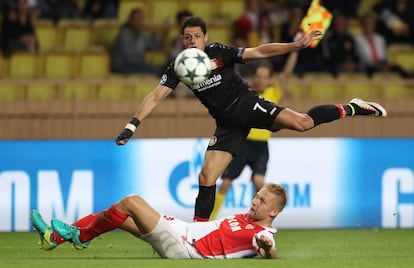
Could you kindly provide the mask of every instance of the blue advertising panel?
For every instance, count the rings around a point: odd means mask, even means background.
[[[0,231],[27,231],[31,229],[28,215],[33,208],[39,209],[47,221],[56,216],[69,223],[85,215],[103,210],[126,195],[133,193],[141,195],[160,212],[191,221],[193,216],[194,201],[198,191],[197,176],[202,164],[208,139],[152,139],[132,140],[125,146],[118,146],[111,140],[66,141],[0,141]],[[276,219],[275,224],[277,228],[356,228],[361,227],[414,228],[414,158],[412,154],[414,147],[414,139],[365,139],[343,138],[274,138],[269,141],[270,157],[265,181],[283,184],[287,188],[289,196],[287,207]],[[245,168],[240,177],[234,183],[218,216],[244,212],[249,208],[253,193],[249,168]]]

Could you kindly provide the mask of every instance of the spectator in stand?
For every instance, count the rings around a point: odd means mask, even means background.
[[[116,18],[118,14],[119,2],[119,0],[87,0],[84,7],[83,11],[83,15],[86,19],[93,20],[100,18]]]
[[[180,34],[176,34],[172,40],[169,40],[169,32],[168,32],[171,28],[167,27],[165,28],[166,32],[164,34],[166,41],[164,41],[164,48],[169,58],[169,62],[177,56],[184,48]],[[183,22],[186,18],[192,16],[191,12],[187,10],[182,10],[176,13],[176,22],[177,32],[179,33]]]
[[[354,72],[358,71],[359,60],[354,39],[348,28],[348,21],[347,17],[340,13],[336,13],[334,17],[331,28],[326,34],[321,43],[322,53],[327,70],[335,76],[342,72]]]
[[[240,37],[245,38],[247,39],[250,32],[258,29],[259,16],[260,10],[260,4],[259,0],[245,0],[245,10],[243,14],[236,20],[235,25],[235,31],[234,33],[235,37]]]
[[[32,17],[29,9],[27,4],[27,0],[17,0],[16,8],[6,9],[5,17],[4,17],[2,22],[3,42],[3,53],[8,56],[15,52],[20,51],[36,52],[38,49],[38,44],[32,21]]]
[[[47,0],[47,1],[49,8],[49,12],[44,16],[51,19],[57,22],[62,19],[76,19],[81,18],[81,13],[78,1],[76,0]]]
[[[342,14],[347,17],[357,17],[357,13],[360,2],[365,1],[363,0],[348,0],[344,1],[330,0],[322,0],[323,6],[327,8],[329,10],[334,13],[340,12]]]
[[[403,69],[397,65],[391,65],[388,63],[387,52],[387,45],[384,37],[380,34],[376,32],[376,18],[371,14],[366,14],[361,17],[360,22],[362,31],[363,32],[355,37],[356,46],[361,65],[364,71],[370,76],[375,72],[388,72],[390,71],[399,73],[402,77],[407,77],[407,73]]]
[[[395,0],[391,1],[385,0],[387,1],[383,1],[374,7],[375,12],[376,11],[380,18],[378,26],[378,31],[384,35],[386,39],[388,44],[395,43],[414,43],[414,14],[412,10],[410,11],[407,0]]]
[[[323,64],[320,45],[315,48],[306,48],[300,51],[299,50],[298,61],[295,67],[295,73],[299,76],[303,76],[304,73],[309,72],[317,72],[323,70]],[[281,41],[285,42],[289,42],[293,40],[300,26],[302,20],[305,15],[305,9],[300,4],[296,3],[289,4],[289,18],[287,22],[281,25]],[[288,58],[284,55],[285,60]],[[279,64],[279,66],[283,66],[283,64]],[[279,70],[277,67],[275,70]]]
[[[161,69],[154,66],[150,65],[145,62],[145,53],[154,47],[154,41],[147,37],[144,32],[143,14],[141,9],[136,8],[131,11],[127,22],[122,25],[116,38],[115,43],[112,49],[111,58],[111,67],[113,72],[123,74],[145,73],[157,75],[157,76],[161,74]]]

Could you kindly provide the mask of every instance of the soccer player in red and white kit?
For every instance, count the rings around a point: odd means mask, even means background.
[[[208,221],[214,206],[217,180],[231,161],[239,152],[241,145],[245,140],[251,128],[267,129],[273,132],[283,129],[289,129],[302,132],[307,131],[321,124],[331,122],[349,116],[364,116],[385,117],[387,113],[384,107],[377,103],[367,102],[357,98],[353,99],[346,104],[329,104],[314,106],[305,113],[300,113],[288,108],[277,105],[261,97],[248,86],[235,72],[235,64],[251,60],[271,57],[299,50],[309,46],[312,42],[321,38],[322,32],[318,30],[313,30],[296,41],[288,43],[268,43],[253,47],[243,48],[214,43],[208,44],[208,35],[205,21],[199,17],[189,17],[184,20],[181,30],[182,40],[185,48],[197,48],[206,52],[212,63],[212,70],[209,78],[204,82],[190,87],[194,94],[207,109],[216,122],[216,129],[214,134],[211,138],[205,154],[203,165],[198,176],[199,188],[195,203],[194,221]],[[139,125],[177,86],[179,81],[173,67],[175,62],[172,61],[165,71],[160,80],[160,84],[146,96],[138,107],[132,119],[117,136],[116,141],[117,145],[125,145],[132,136]]]
[[[51,226],[45,223],[37,210],[33,210],[31,214],[32,223],[40,235],[42,248],[46,250],[54,249],[60,244],[66,241],[70,241],[75,248],[80,249],[87,247],[92,239],[106,232],[119,228],[123,229],[152,245],[159,255],[164,258],[211,258],[215,259],[252,257],[259,255],[265,258],[276,258],[277,254],[274,236],[276,229],[272,228],[272,222],[285,207],[287,199],[286,190],[278,184],[266,184],[262,189],[258,191],[252,203],[250,208],[246,214],[239,214],[208,222],[194,222],[188,223],[170,216],[160,214],[138,195],[130,195],[100,213],[88,215],[71,225],[65,223],[57,219],[52,220]]]

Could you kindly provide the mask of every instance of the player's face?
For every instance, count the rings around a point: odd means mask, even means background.
[[[267,87],[271,85],[271,73],[269,68],[263,67],[258,67],[254,76],[253,75],[253,80],[252,89],[260,93],[264,92],[264,91]]]
[[[197,48],[204,51],[208,38],[207,34],[204,34],[201,28],[201,27],[196,26],[198,27],[187,27],[184,29],[184,33],[181,38],[182,38],[182,41],[185,48]]]
[[[274,219],[272,218],[276,217],[279,212],[279,211],[276,207],[277,202],[278,200],[277,196],[265,189],[261,189],[256,195],[252,202],[252,204],[248,212],[248,216],[252,219],[257,220]]]

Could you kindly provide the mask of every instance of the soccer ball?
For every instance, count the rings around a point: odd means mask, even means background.
[[[179,53],[175,60],[174,66],[174,70],[176,74],[180,81],[187,85],[191,86],[205,81],[209,76],[211,72],[211,63],[209,58],[207,54],[203,51],[197,48],[188,48]]]

